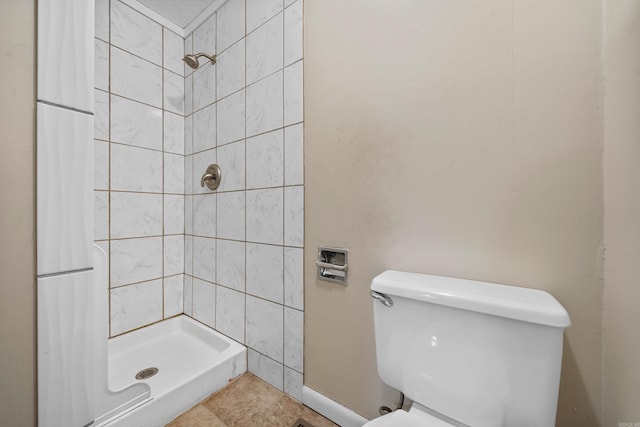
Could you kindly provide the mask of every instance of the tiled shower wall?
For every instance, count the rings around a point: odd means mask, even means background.
[[[94,196],[94,238],[110,257],[110,334],[117,335],[183,312],[184,248],[184,115],[183,39],[116,0],[96,0],[95,57],[96,72],[95,87]]]
[[[201,67],[195,71],[185,67],[185,296],[184,311],[198,320],[247,345],[249,370],[278,388],[301,399],[303,364],[303,205],[302,0],[230,0],[185,40],[185,53],[217,53],[217,62],[214,66],[201,57]],[[221,185],[215,193],[201,187],[200,178],[210,163],[217,163],[222,171]]]

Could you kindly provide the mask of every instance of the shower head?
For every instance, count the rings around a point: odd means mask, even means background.
[[[203,56],[211,61],[212,64],[215,64],[216,60],[216,55],[210,56],[202,52],[201,53],[195,54],[187,54],[183,59],[183,60],[187,65],[193,69],[198,69],[200,65],[198,59],[198,58]]]

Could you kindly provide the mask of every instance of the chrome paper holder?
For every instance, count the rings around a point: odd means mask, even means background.
[[[340,248],[318,247],[318,258],[315,265],[318,267],[318,278],[321,280],[347,285],[348,269],[348,249]]]

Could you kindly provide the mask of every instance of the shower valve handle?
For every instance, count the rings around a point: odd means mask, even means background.
[[[221,170],[217,164],[209,165],[206,171],[203,175],[201,179],[201,187],[207,186],[211,190],[216,190],[220,184],[221,178]]]

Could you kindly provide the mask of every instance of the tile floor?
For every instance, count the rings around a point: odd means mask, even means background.
[[[205,399],[197,405],[168,424],[167,427],[281,427],[292,427],[297,420],[301,418],[314,427],[336,427],[337,425],[278,390],[250,373],[246,373],[221,390]]]

